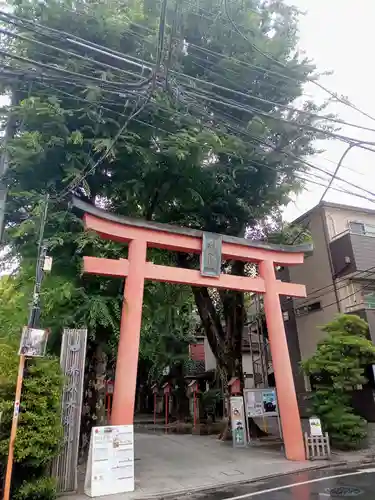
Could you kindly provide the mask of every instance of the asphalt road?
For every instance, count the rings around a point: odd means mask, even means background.
[[[363,467],[353,468],[334,468],[297,473],[256,483],[227,488],[188,496],[189,500],[306,500],[327,500],[331,498],[351,498],[361,500],[375,500],[375,466],[368,465]],[[179,499],[184,498],[179,495]]]

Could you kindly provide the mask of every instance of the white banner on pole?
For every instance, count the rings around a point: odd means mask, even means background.
[[[130,492],[134,491],[135,486],[134,475],[134,436],[133,425],[126,425],[122,426],[113,426],[93,427],[91,435],[88,462],[85,481],[85,494],[92,497]]]

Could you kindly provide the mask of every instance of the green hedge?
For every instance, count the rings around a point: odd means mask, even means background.
[[[15,446],[12,491],[12,498],[26,500],[42,499],[47,500],[55,498],[56,492],[53,478],[49,477],[50,466],[53,459],[58,454],[62,441],[61,408],[61,396],[63,381],[58,360],[50,357],[39,359],[27,360],[21,400],[21,409]],[[4,476],[8,452],[9,440],[19,359],[17,352],[17,342],[10,339],[0,339],[0,410],[2,414],[2,421],[0,427],[0,455],[1,471]]]

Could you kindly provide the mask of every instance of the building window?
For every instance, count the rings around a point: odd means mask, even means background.
[[[364,235],[375,236],[375,225],[367,224],[361,222],[351,221],[349,223],[349,228],[350,232],[355,234]]]
[[[373,290],[369,291],[365,291],[363,292],[364,300],[365,307],[368,309],[375,309],[375,291]]]
[[[363,223],[351,221],[349,222],[349,226],[350,232],[351,232],[355,234],[365,234],[365,226]]]
[[[346,287],[345,296],[340,300],[343,300],[347,299],[347,303],[348,307],[352,307],[356,305],[358,297],[357,296],[356,289],[353,283],[349,283]]]
[[[296,308],[296,314],[297,316],[301,316],[309,314],[309,313],[321,310],[321,303],[322,302],[318,301],[307,305]]]

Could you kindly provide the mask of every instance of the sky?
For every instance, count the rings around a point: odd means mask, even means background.
[[[304,50],[309,58],[313,59],[319,71],[333,71],[332,75],[321,77],[320,82],[333,91],[345,96],[360,109],[375,117],[375,72],[372,58],[374,34],[375,0],[299,0],[287,0],[288,4],[294,5],[306,13],[300,18],[300,49]],[[375,153],[354,147],[348,154],[337,176],[375,193]],[[295,198],[284,211],[285,220],[291,221],[318,203],[325,188],[309,184],[306,190]],[[331,140],[318,144],[325,149],[324,153],[311,159],[311,162],[330,171],[334,170],[347,145],[339,141]],[[337,103],[330,106],[329,110],[336,113],[342,120],[375,129],[375,121],[368,118],[342,104]],[[330,189],[324,200],[375,209],[375,194],[374,203]],[[342,126],[340,134],[363,140],[375,141],[375,132],[362,131],[348,126]],[[306,93],[313,96],[319,102],[327,95],[310,82],[305,89]],[[335,180],[333,187],[343,188],[352,192],[362,192]]]

